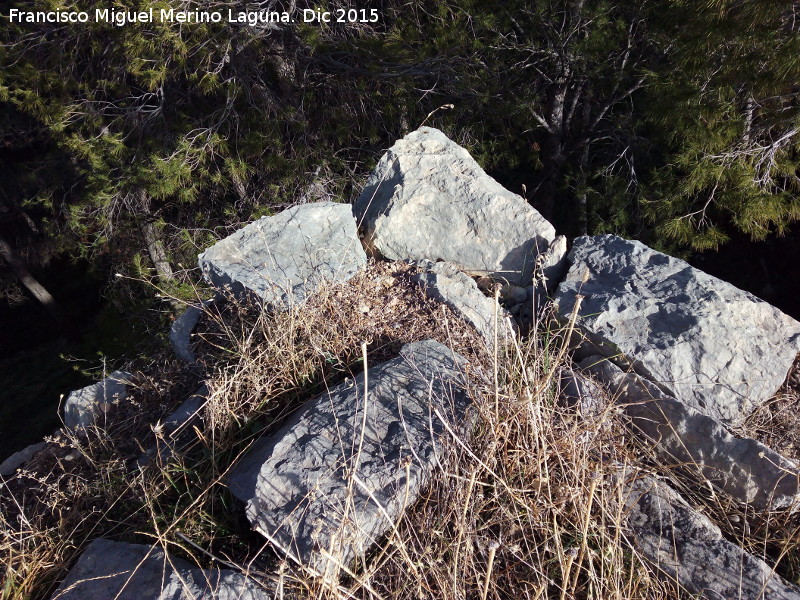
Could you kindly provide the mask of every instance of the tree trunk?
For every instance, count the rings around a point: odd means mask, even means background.
[[[559,128],[550,133],[548,133],[542,145],[542,163],[544,167],[543,179],[538,188],[535,201],[536,207],[544,218],[552,222],[554,218],[556,199],[558,191],[558,185],[565,162],[564,149],[564,143],[559,119]]]
[[[543,144],[542,162],[545,168],[544,178],[538,190],[537,208],[546,219],[552,222],[555,215],[555,205],[558,185],[565,161],[565,154],[564,141],[566,130],[568,125],[565,121],[567,96],[570,78],[570,68],[567,64],[559,77],[549,95],[547,120],[550,128]]]
[[[156,271],[159,280],[163,283],[174,281],[175,277],[166,253],[161,233],[155,223],[150,220],[146,220],[141,227],[148,253]]]
[[[591,107],[590,98],[587,97],[583,104],[582,125],[583,130],[587,136],[582,150],[580,159],[577,196],[578,204],[578,217],[577,221],[578,235],[584,236],[588,234],[588,217],[589,213],[588,202],[588,176],[591,140],[589,131],[591,115]]]
[[[49,313],[57,321],[59,325],[63,326],[65,322],[62,311],[51,294],[31,275],[26,266],[6,240],[0,237],[0,255],[9,266],[11,270],[20,282]]]
[[[168,258],[163,241],[163,236],[156,224],[150,209],[150,200],[144,190],[138,191],[138,209],[141,213],[140,227],[150,259],[154,267],[159,280],[163,283],[168,283],[174,281],[175,277]]]

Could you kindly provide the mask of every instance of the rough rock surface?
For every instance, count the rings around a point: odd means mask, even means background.
[[[207,280],[219,289],[228,288],[236,295],[253,292],[266,303],[275,307],[283,307],[302,302],[324,283],[348,281],[366,264],[366,256],[357,235],[356,226],[349,205],[327,202],[294,206],[272,217],[262,218],[248,225],[209,248],[199,256],[199,265]]]
[[[751,438],[739,438],[732,436],[721,423],[667,396],[655,386],[631,373],[625,373],[604,358],[598,356],[585,359],[579,366],[604,381],[618,398],[636,430],[653,443],[652,450],[662,463],[672,466],[678,465],[699,475],[699,481],[707,480],[717,489],[737,500],[749,504],[759,511],[800,508],[800,470],[795,463]]]
[[[255,582],[232,570],[201,570],[180,559],[166,556],[163,550],[140,545],[97,539],[89,545],[50,600],[267,600],[273,596]]]
[[[729,424],[738,425],[757,406],[772,396],[783,382],[800,348],[800,324],[774,307],[750,294],[689,266],[686,262],[663,254],[635,241],[629,241],[610,235],[577,238],[569,256],[571,266],[565,280],[559,285],[556,300],[561,318],[568,318],[578,293],[583,296],[578,324],[598,353],[611,357],[625,356],[638,373],[657,383],[665,392],[701,412]]]
[[[515,334],[512,316],[492,298],[486,296],[480,291],[476,282],[451,263],[444,262],[432,263],[428,261],[422,261],[418,266],[426,270],[415,275],[413,279],[422,286],[428,296],[447,305],[471,324],[481,334],[490,349],[494,347],[495,333],[495,313],[497,313],[497,324],[498,340],[501,344],[511,340]],[[509,327],[509,318],[513,324]]]
[[[440,457],[445,428],[436,411],[450,424],[462,418],[469,404],[461,368],[466,360],[435,340],[404,345],[401,356],[368,369],[368,411],[364,413],[363,376],[345,382],[302,406],[277,432],[260,440],[253,449],[234,469],[226,482],[234,495],[246,503],[246,514],[252,525],[285,554],[323,576],[334,578],[338,564],[345,565],[366,553],[394,524],[406,506],[414,502]]]
[[[678,582],[691,593],[700,595],[711,600],[790,600],[800,600],[800,589],[773,573],[767,564],[724,538],[718,527],[702,514],[694,510],[672,489],[648,475],[635,475],[627,473],[626,524],[631,533],[631,538],[643,557],[670,579]]]
[[[567,406],[575,408],[583,418],[592,418],[600,416],[609,404],[608,397],[608,391],[598,382],[573,369],[565,368],[560,372],[560,384],[562,393]]]
[[[72,429],[93,425],[99,416],[105,412],[104,405],[125,399],[127,392],[125,383],[131,379],[131,374],[120,371],[114,371],[106,378],[94,384],[72,392],[67,397],[64,408],[64,423],[67,428]]]
[[[521,197],[507,190],[486,174],[465,149],[457,145],[435,128],[422,127],[395,143],[382,158],[368,180],[365,188],[353,207],[357,219],[365,234],[365,244],[390,260],[442,260],[452,262],[465,271],[503,277],[512,283],[524,286],[529,285],[537,255],[546,249],[555,236],[554,228]]]
[[[0,476],[5,477],[15,474],[16,470],[27,462],[41,450],[46,446],[46,442],[40,442],[29,446],[11,455],[0,464]]]

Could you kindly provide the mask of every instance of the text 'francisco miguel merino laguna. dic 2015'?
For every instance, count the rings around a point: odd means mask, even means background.
[[[151,8],[144,11],[125,11],[112,8],[95,9],[93,13],[84,11],[27,11],[11,8],[8,19],[13,23],[86,23],[90,22],[105,23],[121,26],[132,23],[172,22],[179,23],[218,23],[223,22],[247,24],[253,26],[274,23],[290,23],[294,21],[288,12],[268,11],[234,11],[228,8],[227,12],[216,11],[161,9],[155,10]]]

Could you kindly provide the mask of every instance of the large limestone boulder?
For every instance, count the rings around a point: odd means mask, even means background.
[[[366,263],[366,256],[357,235],[356,226],[349,205],[325,202],[297,206],[286,210],[275,216],[262,218],[248,225],[209,248],[199,256],[199,265],[206,279],[217,288],[226,288],[238,295],[254,293],[266,303],[275,307],[283,307],[302,302],[325,283],[343,282],[353,277]]]
[[[511,283],[524,286],[529,285],[538,253],[545,251],[555,236],[554,227],[521,197],[507,190],[486,174],[465,149],[457,145],[436,129],[423,127],[396,142],[381,159],[353,207],[357,219],[365,234],[365,243],[374,251],[391,260],[413,260],[450,261],[466,271],[504,277]]]
[[[97,539],[89,545],[50,600],[268,600],[274,596],[255,582],[232,570],[201,570],[176,557],[166,556],[163,550],[147,546]]]
[[[608,235],[577,238],[569,255],[570,268],[556,295],[558,311],[563,319],[568,319],[578,296],[582,296],[578,324],[597,354],[628,360],[636,372],[650,379],[668,394],[700,412],[731,425],[738,425],[758,405],[773,396],[783,382],[800,348],[800,324],[766,302],[690,266],[686,262],[655,251],[640,243]]]
[[[107,377],[96,383],[78,390],[70,392],[65,402],[64,411],[64,423],[67,428],[72,429],[87,427],[95,424],[108,409],[111,403],[118,402],[126,398],[127,392],[127,385],[131,378],[131,374],[121,371],[114,371]]]
[[[246,514],[253,527],[282,552],[324,578],[335,579],[339,569],[364,554],[392,528],[405,507],[413,503],[440,459],[446,430],[445,421],[460,436],[457,426],[468,406],[462,369],[465,359],[434,340],[404,345],[400,356],[368,369],[366,415],[363,376],[347,381],[305,404],[278,431],[260,440],[230,474],[227,483],[232,493],[246,504]]]
[[[678,583],[690,593],[707,599],[776,600],[800,600],[800,588],[784,580],[774,572],[770,566],[724,538],[719,528],[705,516],[691,508],[685,500],[665,484],[648,475],[629,472],[626,477],[625,520],[633,542],[643,557],[670,580]]]

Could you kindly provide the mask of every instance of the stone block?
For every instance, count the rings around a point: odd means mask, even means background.
[[[414,260],[449,261],[468,273],[490,275],[524,287],[530,283],[538,253],[545,251],[555,236],[555,230],[525,199],[507,190],[486,174],[466,150],[448,139],[441,131],[428,127],[421,127],[395,143],[381,159],[353,207],[357,219],[365,234],[365,242],[371,250],[391,260]]]
[[[392,529],[405,508],[413,503],[442,456],[447,426],[457,428],[469,404],[463,373],[464,359],[440,343],[432,340],[404,345],[400,356],[368,369],[367,399],[365,403],[363,375],[344,382],[302,406],[278,431],[261,439],[232,471],[226,482],[233,494],[245,503],[247,519],[280,551],[321,576],[334,579],[340,568],[363,556]]]
[[[556,295],[558,311],[563,320],[568,318],[578,295],[583,296],[578,323],[595,353],[630,363],[635,371],[658,385],[664,392],[700,412],[729,425],[738,426],[753,409],[774,395],[784,381],[800,349],[800,324],[774,307],[750,294],[698,270],[683,261],[655,251],[640,243],[608,235],[577,238],[569,255],[570,268]]]
[[[625,522],[635,546],[645,560],[672,581],[676,581],[690,593],[712,600],[732,599],[743,600],[800,600],[800,589],[774,573],[770,566],[724,538],[719,528],[704,515],[693,509],[671,488],[651,476],[627,472],[626,477]]]
[[[254,294],[265,303],[275,308],[282,308],[301,303],[322,285],[347,281],[366,265],[366,255],[357,234],[356,225],[349,205],[329,202],[293,206],[275,216],[261,218],[215,244],[199,256],[199,265],[206,279],[218,289],[227,289],[239,296]]]
[[[127,394],[127,384],[132,376],[128,373],[121,371],[114,371],[107,377],[96,383],[70,393],[65,401],[64,412],[64,423],[67,428],[72,429],[91,426],[97,422],[98,418],[106,412],[110,403],[125,399]]]
[[[148,546],[97,539],[89,545],[50,600],[268,600],[275,597],[254,581],[233,570],[203,570],[192,566],[184,560],[166,555],[162,549]]]

